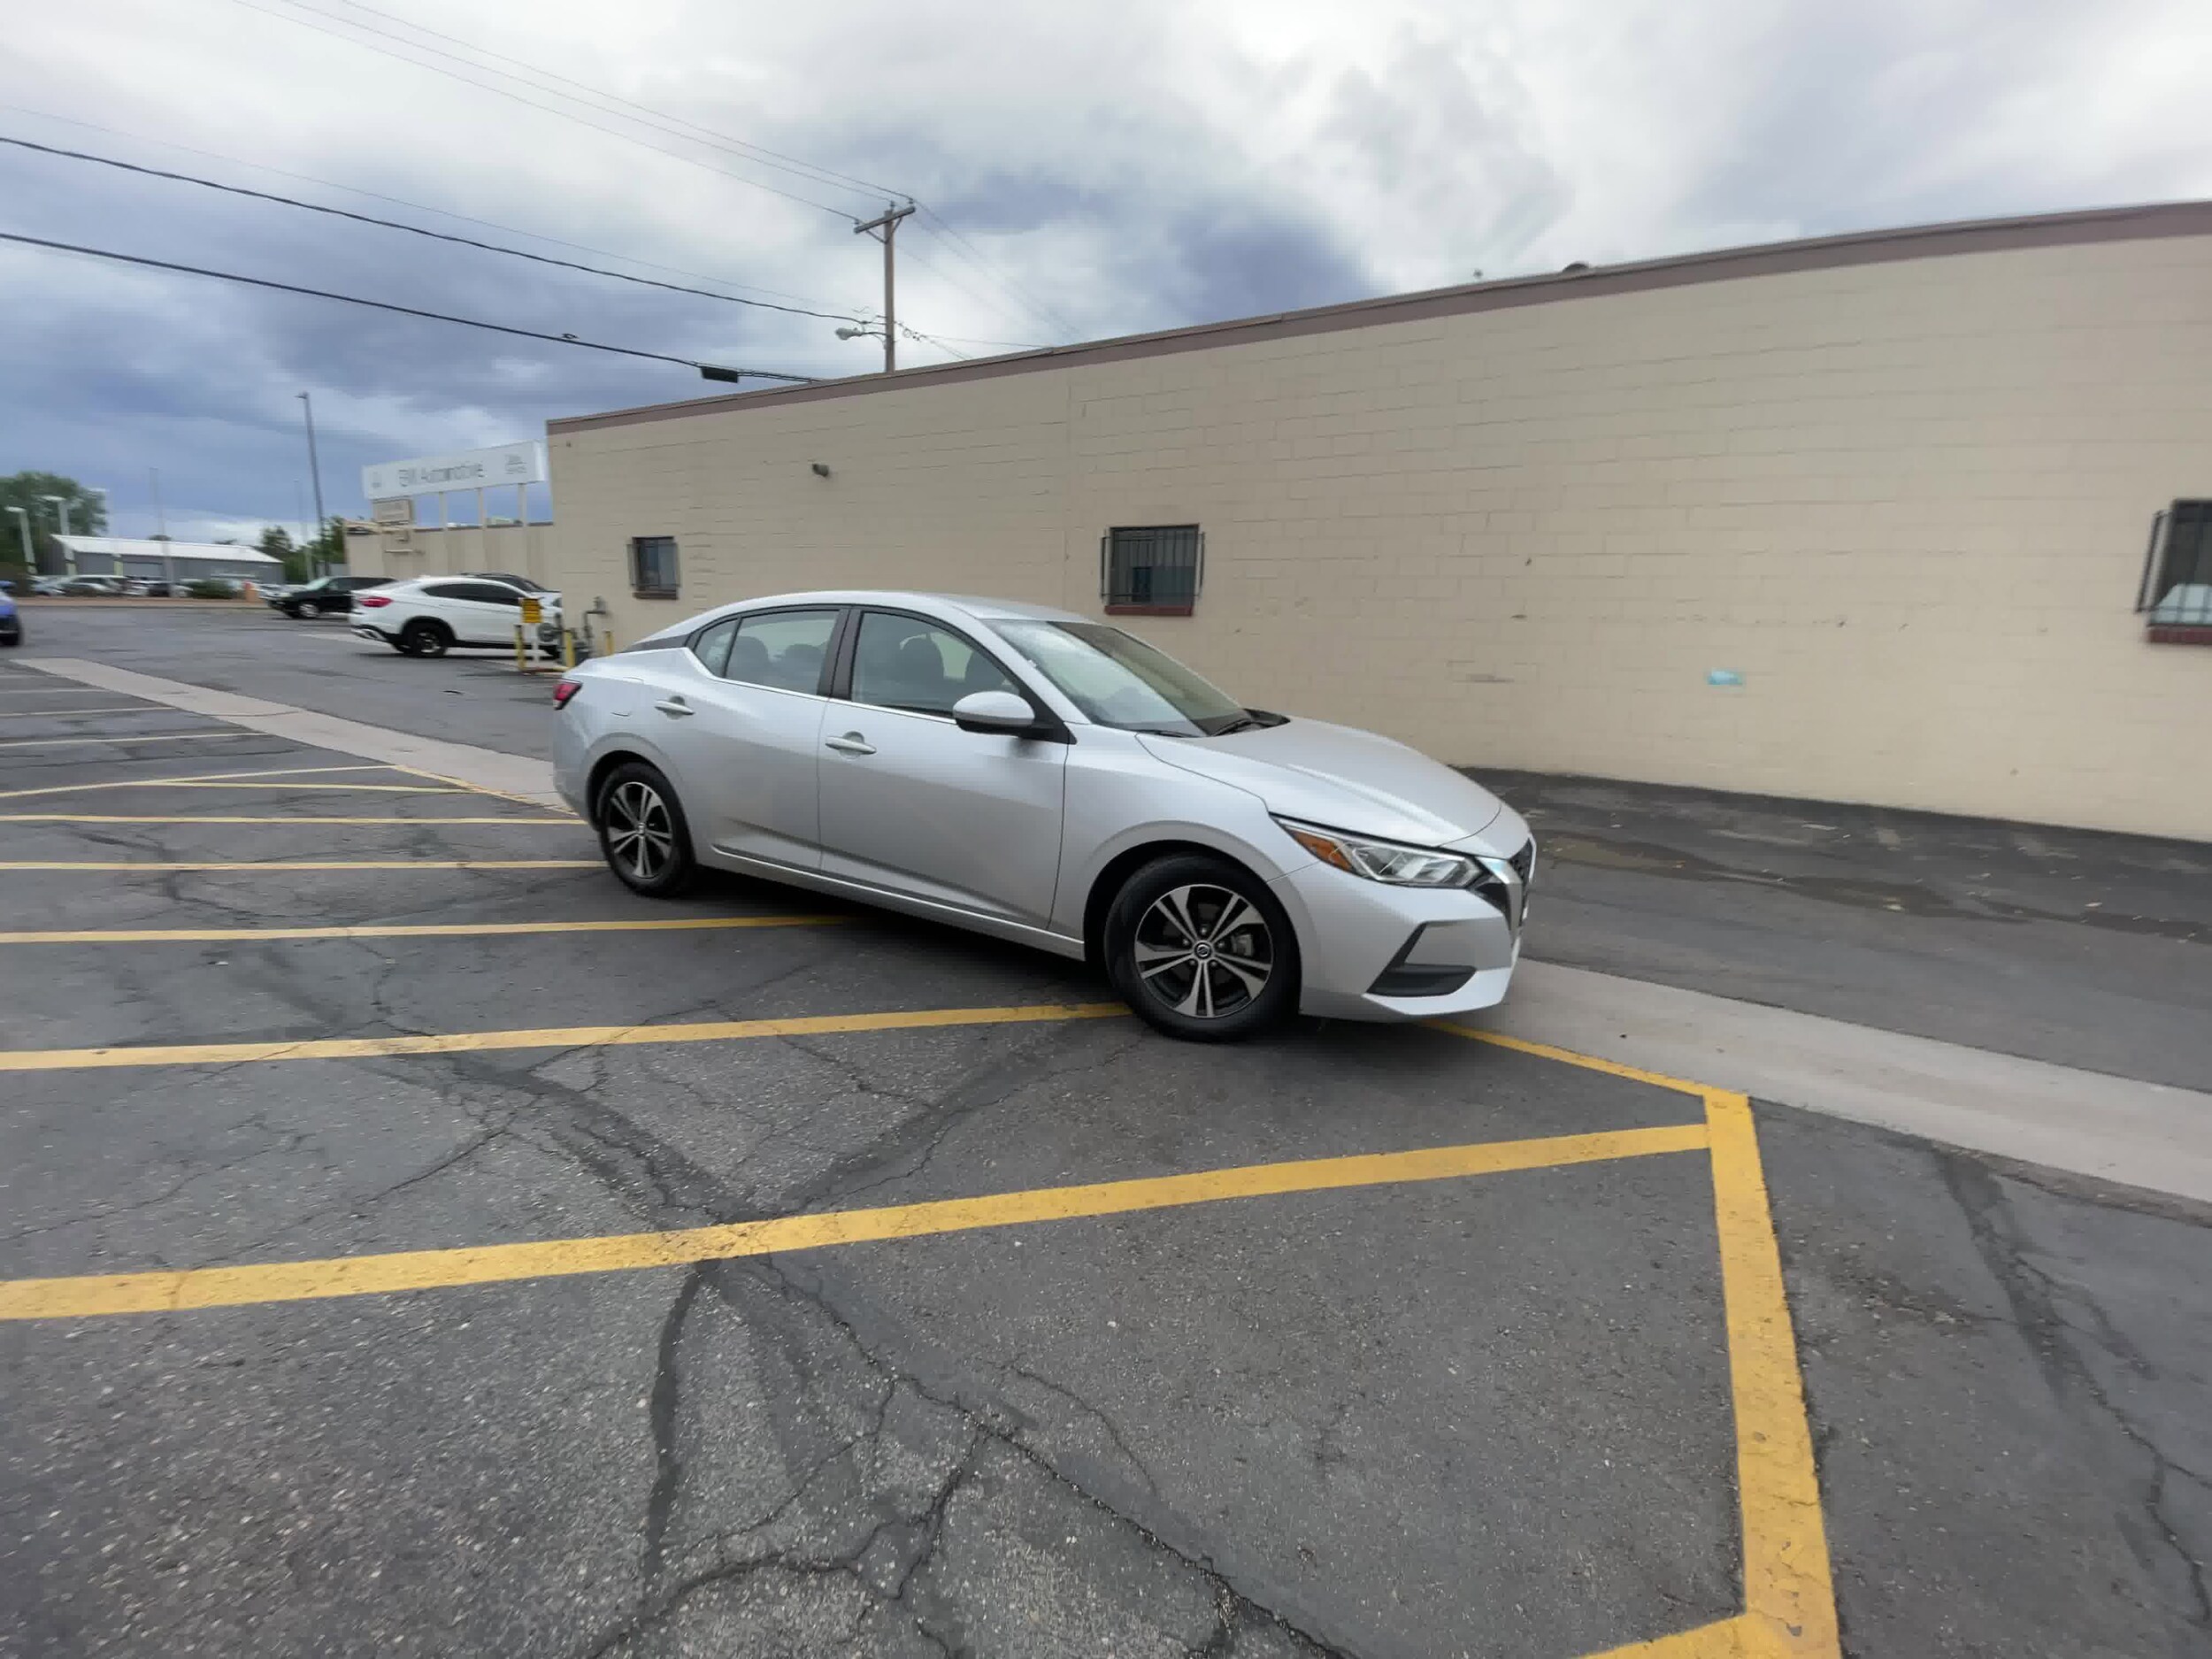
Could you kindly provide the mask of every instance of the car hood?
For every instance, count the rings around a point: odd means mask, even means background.
[[[1503,803],[1479,783],[1398,742],[1369,732],[1312,720],[1294,718],[1282,725],[1200,740],[1141,735],[1143,747],[1164,763],[1246,790],[1260,798],[1271,812],[1323,826],[1419,845],[1438,846],[1479,834],[1502,814]]]

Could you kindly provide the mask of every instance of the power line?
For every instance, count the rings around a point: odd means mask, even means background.
[[[808,180],[872,194],[902,196],[915,206],[982,272],[1033,316],[1069,338],[1078,333],[1064,319],[1045,306],[992,262],[934,210],[921,204],[911,194],[810,163],[649,107],[521,59],[422,26],[357,0],[327,1],[398,24],[411,32],[400,35],[316,9],[305,0],[277,0],[291,10],[275,12],[255,0],[238,0],[250,8],[316,29],[300,12],[402,43],[485,73],[519,82],[531,89],[573,103],[584,102],[573,96],[416,41],[415,35],[428,35],[481,56],[517,65],[534,75],[577,88],[604,104],[584,105],[596,112],[635,120],[672,136],[686,137]],[[703,166],[695,159],[533,100],[329,28],[319,28],[322,32],[511,98],[672,157]],[[714,167],[715,172],[777,195],[849,218],[856,216],[834,206]],[[636,113],[626,117],[604,105],[610,104]],[[965,289],[986,305],[995,303]]]
[[[685,276],[795,301],[809,298],[756,284],[741,283],[586,244],[582,244],[396,196],[188,146],[27,106],[0,104],[0,108],[134,141],[374,200],[569,249]],[[860,314],[865,308],[855,308],[855,314]]]
[[[2,231],[1,241],[162,270],[197,275],[545,342],[623,356],[671,363],[699,370],[705,378],[727,380],[751,378],[808,384],[815,378],[746,369],[729,369],[671,355],[583,340],[572,334],[554,334],[266,279]]]
[[[1077,332],[1059,314],[1041,303],[991,262],[972,242],[933,209],[922,204],[921,215],[933,225],[937,232],[966,251],[973,263],[1019,301],[1038,319],[1057,329],[1064,337],[1072,337]]]
[[[251,0],[235,0],[248,9],[286,20],[447,77],[618,138],[726,178],[849,220],[854,216],[845,209],[704,163],[694,157],[648,142],[639,135],[586,119],[573,111],[526,97],[510,89],[472,79],[455,71],[416,58],[408,58],[353,35],[309,21],[309,16],[326,18],[326,14],[314,13],[304,16],[294,12],[276,10]],[[460,62],[486,73],[503,76],[503,73],[425,45],[418,49]],[[394,39],[404,39],[385,31],[371,30],[373,34]],[[533,89],[565,96],[547,88],[534,86]],[[366,28],[362,25],[350,26],[358,28]],[[510,75],[506,79],[519,79]]]
[[[147,176],[190,184],[233,195],[273,203],[551,265],[671,291],[715,299],[726,303],[839,321],[861,320],[854,316],[740,297],[602,268],[290,197],[85,152],[0,134],[0,143],[53,156],[88,162]]]
[[[873,195],[911,197],[910,194],[769,149],[663,111],[525,60],[423,26],[409,19],[364,4],[362,0],[330,0],[335,4],[396,23],[412,33],[428,35],[459,46],[480,56],[502,61],[637,112],[660,125],[682,127],[719,145],[731,147],[798,176],[845,186]]]
[[[236,157],[27,106],[0,103],[0,110],[27,115],[161,148],[405,208],[611,259],[785,299],[801,302],[810,297],[750,283],[741,283],[608,250],[573,242],[372,190]],[[861,314],[865,308],[855,308],[855,314]]]

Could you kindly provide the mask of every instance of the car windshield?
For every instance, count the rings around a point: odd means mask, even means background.
[[[994,623],[995,631],[1097,725],[1180,737],[1210,736],[1260,724],[1245,708],[1173,658],[1118,628],[1095,623],[1011,620]]]

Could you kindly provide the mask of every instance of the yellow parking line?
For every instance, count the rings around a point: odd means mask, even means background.
[[[0,1281],[0,1319],[32,1319],[184,1310],[408,1291],[528,1279],[644,1269],[1018,1225],[1115,1215],[1248,1198],[1493,1174],[1695,1150],[1707,1145],[1705,1125],[1686,1125],[1228,1168],[1187,1174],[1010,1192],[969,1198],[795,1216],[676,1231],[181,1271]]]
[[[1703,1100],[1710,1091],[1705,1085],[1494,1031],[1460,1025],[1440,1020],[1431,1022],[1431,1027],[1456,1036],[1592,1071],[1674,1091]]]
[[[17,749],[28,747],[81,746],[150,743],[177,741],[218,741],[262,737],[266,734],[257,732],[210,728],[180,733],[162,733],[132,737],[73,737],[0,740],[0,749]]]
[[[259,769],[90,783],[52,785],[0,791],[0,799],[16,799],[99,788],[174,787],[277,787],[347,789],[388,787],[413,788],[417,785],[387,786],[341,784],[309,784],[270,785],[261,780],[275,779],[317,778],[331,774],[396,770],[382,764]]]
[[[410,775],[429,779],[465,791],[516,803],[542,810],[547,810],[544,801],[528,796],[495,789],[461,779],[412,767],[395,764],[392,769]]]
[[[193,780],[128,780],[58,785],[0,792],[0,799],[17,799],[96,791],[151,788],[211,790],[326,791],[452,795],[470,792],[457,788],[435,785],[238,780],[234,781],[210,781]]]
[[[0,813],[0,822],[174,825],[189,824],[330,826],[381,825],[410,828],[445,825],[581,828],[581,821],[574,818],[545,818],[459,817],[405,818],[343,816],[244,816],[234,815],[163,816]]]
[[[603,868],[600,859],[475,860],[415,860],[369,861],[202,861],[195,862],[0,861],[0,872],[160,872],[242,871],[270,872],[403,871],[414,870],[576,870]]]
[[[770,927],[834,926],[850,918],[835,915],[788,914],[733,917],[403,925],[356,925],[319,927],[292,927],[0,932],[0,945],[85,944],[265,941],[423,937],[472,937],[604,932],[705,931]]]
[[[928,1010],[709,1022],[397,1034],[369,1038],[141,1046],[73,1049],[0,1051],[0,1072],[377,1057],[526,1048],[565,1048],[721,1041],[749,1038],[1041,1022],[1119,1016],[1127,1012],[1118,1002]]]
[[[113,705],[89,709],[42,709],[0,711],[0,719],[46,718],[78,718],[96,715],[124,714],[173,714],[180,711],[173,709],[161,706]]]
[[[1740,1094],[1709,1089],[1705,1094],[1735,1416],[1747,1616],[1769,1640],[1762,1653],[1832,1656],[1839,1652],[1839,1634],[1812,1441],[1776,1235],[1748,1099]]]

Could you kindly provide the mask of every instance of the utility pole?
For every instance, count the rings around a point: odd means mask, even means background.
[[[855,225],[856,234],[879,234],[884,250],[884,312],[885,373],[895,370],[895,334],[894,239],[898,223],[916,211],[915,204],[910,202],[904,207],[887,207],[886,212],[872,220]]]
[[[314,426],[312,420],[311,394],[303,391],[296,396],[303,403],[316,511],[318,544],[323,540],[326,528]],[[326,560],[319,551],[311,561],[311,573],[327,574]]]
[[[157,538],[163,543],[163,580],[171,586],[173,595],[175,583],[173,556],[168,551],[169,544],[165,526],[165,516],[161,503],[157,468],[149,466],[151,499],[157,523]]]
[[[47,495],[42,498],[54,505],[59,526],[59,536],[65,538],[71,534],[68,514],[69,498],[58,495]],[[65,572],[73,577],[78,574],[75,552],[63,543],[65,557]]]
[[[7,511],[16,518],[20,536],[24,563],[27,572],[35,577],[39,572],[28,514],[23,507],[11,504]]]

